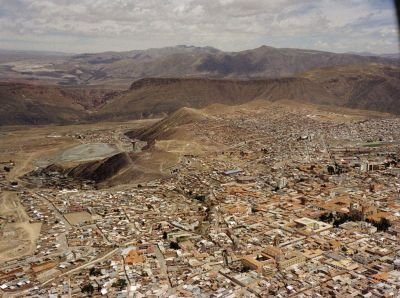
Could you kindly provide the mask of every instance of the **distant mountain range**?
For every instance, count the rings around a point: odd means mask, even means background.
[[[151,77],[197,77],[239,79],[247,79],[281,77],[292,76],[316,68],[337,66],[341,65],[378,63],[388,65],[399,64],[399,59],[390,55],[386,57],[354,54],[350,53],[341,54],[312,50],[295,49],[264,46],[255,49],[237,52],[226,52],[210,47],[177,46],[157,49],[139,50],[124,52],[108,52],[89,54],[70,55],[61,53],[54,53],[20,52],[0,51],[0,80],[38,81],[42,83],[65,85],[94,85],[103,84],[125,87],[135,80]]]

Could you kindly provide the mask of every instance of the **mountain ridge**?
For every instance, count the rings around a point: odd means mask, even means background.
[[[128,86],[132,81],[148,77],[196,77],[219,78],[246,79],[292,76],[316,68],[353,64],[362,64],[377,63],[389,65],[399,65],[399,59],[394,59],[375,56],[366,56],[344,53],[335,53],[324,51],[306,49],[284,48],[277,48],[269,46],[262,46],[252,49],[234,52],[222,51],[217,48],[188,46],[180,46],[116,52],[87,53],[62,57],[58,56],[41,57],[40,60],[16,58],[3,59],[0,53],[0,80],[32,80],[61,85],[123,85]]]

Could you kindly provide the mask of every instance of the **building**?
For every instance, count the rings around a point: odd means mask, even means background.
[[[235,175],[243,172],[243,170],[241,169],[230,169],[232,170],[228,170],[224,171],[224,175],[229,176]]]
[[[329,224],[309,218],[305,217],[302,218],[294,220],[296,226],[295,226],[299,231],[304,230],[311,233],[312,234],[326,234],[333,226]]]
[[[294,252],[290,252],[280,255],[277,259],[278,268],[281,270],[284,270],[292,266],[305,263],[306,259],[306,257],[302,254],[299,252],[298,252],[292,251]]]

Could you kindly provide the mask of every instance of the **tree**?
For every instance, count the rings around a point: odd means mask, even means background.
[[[170,246],[171,249],[177,250],[181,248],[177,242],[171,241]]]
[[[94,290],[94,288],[92,284],[91,283],[87,283],[89,284],[84,285],[81,290],[82,293],[85,293],[91,296],[93,294]]]
[[[361,211],[357,210],[352,210],[348,215],[348,220],[351,221],[362,221],[363,219],[363,215]]]
[[[382,218],[378,221],[368,220],[366,221],[372,224],[372,225],[376,227],[378,231],[382,232],[386,232],[389,228],[391,225],[390,221],[389,220],[385,218]]]
[[[335,173],[335,168],[333,166],[329,165],[327,169],[329,174],[332,175]]]
[[[117,289],[121,290],[126,287],[127,283],[125,279],[118,279],[117,281],[112,284],[112,287],[119,288]]]
[[[201,202],[204,202],[206,200],[206,196],[204,195],[197,195],[199,194],[195,195],[195,199]]]
[[[325,213],[321,215],[319,219],[319,220],[324,222],[328,222],[328,223],[332,221],[333,217],[332,213]]]
[[[97,276],[101,275],[101,273],[100,269],[98,269],[94,267],[90,269],[89,275],[92,276]]]
[[[386,232],[389,228],[391,225],[391,224],[389,220],[385,218],[381,218],[379,222],[377,223],[376,228],[377,226],[378,231],[382,231]]]

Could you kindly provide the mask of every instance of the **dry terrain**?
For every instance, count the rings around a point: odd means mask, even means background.
[[[91,86],[59,87],[61,86],[6,83],[0,83],[0,125],[22,124],[45,124],[56,123],[60,124],[89,123],[101,121],[118,121],[164,117],[183,107],[202,108],[212,104],[237,105],[260,99],[272,101],[290,100],[302,103],[311,103],[399,114],[400,74],[399,67],[395,65],[370,64],[348,65],[314,69],[291,77],[254,79],[249,80],[197,78],[146,78],[133,82],[128,89],[116,89],[112,86],[105,87]]]

